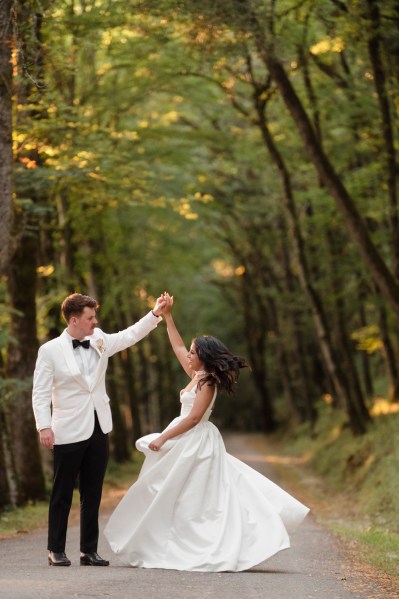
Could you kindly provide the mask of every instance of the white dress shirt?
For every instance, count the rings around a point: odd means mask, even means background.
[[[90,387],[94,379],[95,374],[99,359],[98,353],[91,346],[87,349],[81,346],[76,347],[78,348],[73,349],[73,353],[78,366],[80,371],[82,375],[85,379]],[[67,333],[71,341],[71,346],[73,338]]]

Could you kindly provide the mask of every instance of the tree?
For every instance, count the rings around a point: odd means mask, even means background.
[[[10,316],[10,333],[13,339],[8,348],[6,366],[7,377],[23,381],[32,376],[38,348],[36,328],[36,262],[37,240],[31,228],[35,221],[33,205],[37,197],[33,189],[24,188],[24,197],[30,199],[16,204],[14,211],[14,221],[18,231],[17,238],[7,271],[7,284],[12,310]],[[8,414],[9,434],[13,439],[13,445],[18,487],[18,504],[23,503],[30,499],[42,499],[45,495],[45,485],[38,443],[31,403],[31,389],[26,389],[17,393]],[[41,15],[36,13],[32,19],[32,8],[29,3],[20,2],[15,5],[19,36],[19,60],[18,64],[20,76],[16,82],[18,103],[25,108],[33,100],[32,79],[27,77],[25,70],[29,54],[39,73],[40,69],[40,26]],[[17,160],[24,165],[35,165],[38,159],[36,151],[28,155],[23,150],[17,153]],[[30,33],[33,32],[33,44],[30,43]]]
[[[4,0],[0,7],[0,21],[1,25],[0,36],[0,154],[1,158],[0,165],[0,272],[4,272],[7,266],[9,253],[10,225],[12,198],[12,89],[13,85],[12,72],[12,38],[13,34],[12,13],[13,0]]]

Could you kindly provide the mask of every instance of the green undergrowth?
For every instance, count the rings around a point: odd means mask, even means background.
[[[338,536],[346,540],[354,546],[357,553],[363,560],[376,567],[384,573],[399,578],[399,541],[397,533],[384,529],[379,526],[371,525],[364,525],[357,523],[347,523],[339,525],[335,521],[330,521],[329,526]]]
[[[46,526],[48,509],[48,503],[42,501],[40,502],[30,502],[26,505],[16,508],[12,507],[8,507],[0,512],[0,539],[32,531],[32,530]]]
[[[296,483],[308,498],[315,501],[316,518],[340,536],[351,541],[366,560],[391,575],[399,576],[399,413],[374,416],[366,434],[359,436],[353,436],[340,414],[329,406],[323,405],[319,411],[319,418],[313,434],[304,426],[290,432],[289,438],[277,439],[280,454],[296,459]]]
[[[118,463],[111,459],[108,465],[104,481],[104,486],[105,492],[109,486],[110,487],[125,488],[131,485],[132,483],[137,477],[142,465],[144,457],[142,454],[135,450],[132,455],[131,459],[121,463]]]

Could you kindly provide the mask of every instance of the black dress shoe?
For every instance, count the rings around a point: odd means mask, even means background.
[[[56,552],[50,551],[48,555],[48,559],[49,565],[58,566],[70,566],[71,562],[67,557],[65,553],[66,552]]]
[[[95,552],[91,552],[93,553],[81,553],[80,560],[80,565],[87,566],[107,566],[109,565],[109,561],[102,558]]]

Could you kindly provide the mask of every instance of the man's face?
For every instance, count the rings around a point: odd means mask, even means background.
[[[71,316],[71,323],[73,327],[76,338],[82,339],[86,336],[92,335],[95,327],[97,326],[98,322],[96,318],[96,312],[94,308],[85,307],[81,315],[79,316]]]

